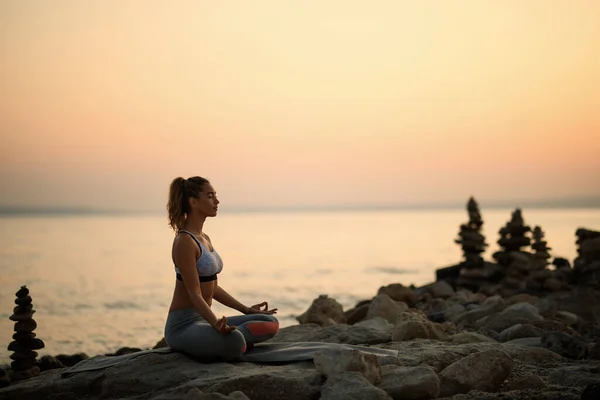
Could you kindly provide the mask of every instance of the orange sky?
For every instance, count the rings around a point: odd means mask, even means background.
[[[167,186],[176,175],[209,177],[226,205],[241,206],[440,202],[464,201],[472,194],[481,200],[522,199],[600,195],[600,2],[596,0],[416,1],[186,1],[58,0],[36,1],[0,0],[0,137],[0,205],[75,205],[96,207],[160,209],[165,206]]]

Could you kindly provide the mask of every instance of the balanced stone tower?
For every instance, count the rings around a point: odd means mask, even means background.
[[[469,220],[466,224],[461,224],[459,234],[459,238],[454,241],[461,246],[465,260],[462,264],[463,267],[468,269],[479,268],[483,267],[484,261],[481,254],[484,253],[487,246],[484,235],[481,232],[483,221],[480,213],[478,204],[472,196],[468,201],[467,205],[467,209]]]
[[[533,256],[531,263],[531,270],[536,270],[545,269],[549,264],[548,260],[552,257],[548,252],[552,249],[547,246],[547,241],[544,240],[545,234],[540,226],[535,226],[532,232],[533,244],[532,242],[531,246],[534,251]]]
[[[15,352],[9,357],[13,360],[11,364],[12,373],[10,377],[11,381],[16,381],[26,379],[41,373],[36,360],[38,354],[35,350],[41,349],[45,346],[43,341],[35,337],[34,331],[37,326],[36,322],[32,317],[35,312],[32,303],[32,299],[26,286],[22,286],[16,293],[16,306],[13,313],[9,318],[15,322],[14,328],[15,332],[13,336],[14,341],[9,344],[8,350]]]
[[[544,240],[545,234],[540,226],[535,226],[532,232],[533,242],[531,246],[534,251],[531,257],[528,268],[528,276],[526,280],[526,287],[531,290],[548,292],[549,291],[556,291],[568,287],[570,279],[570,268],[557,268],[551,271],[548,267],[551,256],[549,252],[551,248],[547,246],[547,241]]]
[[[575,258],[573,268],[575,283],[586,286],[600,288],[600,232],[581,228],[576,231],[577,240],[576,240],[578,256]]]
[[[522,248],[530,245],[531,241],[530,237],[526,236],[527,232],[531,231],[530,227],[525,225],[521,209],[517,208],[513,212],[511,216],[511,220],[507,222],[505,226],[499,230],[500,238],[497,242],[501,249],[503,249],[493,254],[493,258],[501,265],[508,266],[513,260],[518,253],[523,253]]]
[[[457,264],[436,270],[436,281],[445,281],[455,288],[459,287],[464,287],[477,292],[480,285],[489,278],[494,278],[495,271],[490,264],[485,262],[482,256],[487,246],[484,235],[481,232],[483,221],[480,213],[478,204],[473,197],[470,197],[467,203],[467,210],[469,218],[468,222],[460,225],[460,229],[455,243],[460,244],[463,252],[464,260]]]

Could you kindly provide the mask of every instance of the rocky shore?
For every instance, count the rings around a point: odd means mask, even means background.
[[[579,254],[572,268],[568,260],[556,258],[552,261],[542,228],[527,228],[519,209],[500,232],[500,251],[494,254],[494,262],[486,261],[480,256],[486,244],[479,230],[482,223],[476,204],[469,202],[470,222],[461,226],[458,242],[465,253],[465,262],[438,270],[437,281],[422,287],[409,287],[396,282],[382,287],[372,296],[346,311],[335,299],[322,295],[315,299],[305,313],[297,317],[299,324],[281,329],[270,342],[329,342],[398,350],[397,359],[383,359],[354,350],[317,354],[313,360],[279,365],[242,362],[204,364],[179,353],[151,352],[103,370],[65,374],[69,367],[86,358],[85,354],[55,357],[46,356],[37,361],[39,375],[14,382],[0,390],[0,400],[7,399],[247,399],[258,400],[285,399],[398,399],[409,400],[442,399],[466,400],[477,399],[557,399],[600,399],[600,233],[580,228],[576,233]],[[123,348],[112,357],[134,353],[142,349]],[[156,348],[164,346],[164,341],[158,341]]]
[[[373,298],[345,311],[335,299],[324,296],[315,299],[310,307],[299,319],[300,324],[281,329],[272,342],[327,342],[355,344],[398,350],[398,356],[394,363],[381,363],[375,358],[352,354],[317,358],[312,362],[302,362],[283,365],[262,365],[250,363],[200,363],[180,354],[150,354],[108,369],[62,377],[65,368],[62,362],[47,356],[40,359],[41,374],[0,389],[0,399],[291,399],[586,399],[593,399],[600,395],[600,351],[597,326],[581,316],[599,305],[599,291],[576,288],[544,297],[522,294],[506,297],[456,290],[444,281],[420,288],[411,288],[393,284],[381,288]],[[139,349],[125,349],[120,352],[125,354]]]

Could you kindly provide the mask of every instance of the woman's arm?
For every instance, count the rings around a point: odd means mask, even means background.
[[[244,305],[229,294],[222,288],[218,285],[217,285],[214,293],[213,298],[222,304],[229,307],[234,309],[244,314],[266,314],[271,315],[276,313],[277,309],[268,310],[268,303],[264,302],[248,307]]]
[[[209,324],[214,327],[218,320],[204,299],[202,295],[198,274],[196,268],[196,246],[191,238],[186,235],[175,240],[173,251],[173,258],[175,263],[179,269],[185,287],[188,293],[190,299],[194,307]]]
[[[233,297],[217,284],[214,293],[213,298],[220,303],[226,306],[236,310],[244,314],[248,314],[250,308],[246,306]]]

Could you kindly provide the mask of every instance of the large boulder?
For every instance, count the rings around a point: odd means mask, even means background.
[[[392,341],[408,341],[416,338],[442,340],[447,340],[447,335],[442,325],[437,323],[422,321],[407,320],[409,321],[402,321],[395,326],[391,337]]]
[[[408,307],[404,302],[395,301],[389,296],[385,294],[379,294],[371,301],[365,318],[370,319],[376,317],[382,317],[392,324],[395,324],[403,312],[407,311]]]
[[[423,366],[407,367],[387,366],[383,367],[382,378],[378,387],[384,390],[395,400],[414,400],[433,399],[439,394],[440,386],[440,380],[435,370],[429,366],[421,365]]]
[[[320,400],[346,400],[350,399],[373,400],[392,400],[392,398],[383,390],[371,384],[363,375],[358,372],[349,372],[337,375],[329,379],[322,385]],[[280,398],[287,399],[287,395]]]
[[[442,379],[441,395],[446,396],[451,396],[458,393],[464,393],[472,390],[489,391],[493,391],[499,388],[499,387],[509,375],[513,367],[513,362],[510,356],[505,352],[501,350],[489,350],[475,353],[461,359],[450,365],[440,372],[440,376]]]
[[[379,288],[377,295],[384,294],[388,295],[392,300],[403,302],[409,305],[413,305],[417,300],[417,296],[411,288],[406,287],[399,283],[391,284]]]
[[[376,356],[372,354],[366,354],[356,350],[332,350],[319,353],[315,356],[313,361],[316,368],[320,373],[329,378],[348,372],[358,372],[364,376],[370,383],[375,384],[379,383],[381,376],[381,366]]]
[[[343,306],[334,299],[330,298],[326,295],[320,295],[317,299],[313,300],[312,304],[306,312],[296,318],[300,324],[312,323],[323,326],[328,326],[346,322],[346,317],[343,310]]]

